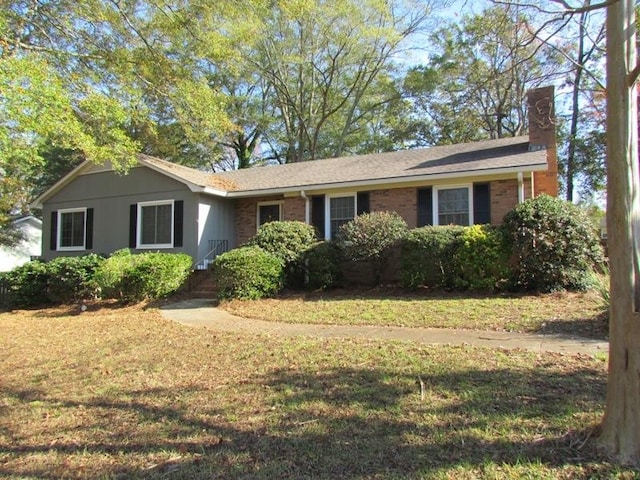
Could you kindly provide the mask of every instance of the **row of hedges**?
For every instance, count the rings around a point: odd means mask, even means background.
[[[317,242],[312,227],[301,222],[274,222],[264,225],[248,245],[219,256],[214,265],[214,274],[219,284],[222,298],[257,298],[273,295],[285,287],[296,289],[304,286],[315,289],[332,287],[340,281],[342,263],[357,262],[369,264],[375,282],[379,283],[394,248],[400,248],[400,280],[404,288],[414,289],[420,287],[473,290],[519,290],[550,291],[562,289],[575,290],[587,288],[591,277],[590,272],[602,264],[604,259],[597,235],[586,215],[579,207],[556,198],[543,195],[519,205],[506,215],[503,226],[476,225],[471,227],[448,226],[408,229],[403,219],[395,213],[377,212],[362,215],[341,228],[335,242]]]
[[[177,254],[149,253],[133,255],[127,249],[116,252],[108,259],[93,254],[77,257],[60,257],[48,262],[32,261],[3,274],[1,279],[9,285],[10,305],[14,307],[29,307],[50,304],[72,303],[93,298],[113,298],[128,302],[160,298],[176,291],[186,280],[191,270],[192,259],[188,254]]]
[[[477,225],[470,227],[449,226],[437,227],[423,227],[410,231],[401,244],[401,274],[403,287],[413,289],[424,286],[451,289],[492,290],[500,289],[506,285],[509,277],[509,258],[508,247],[504,233],[501,229],[483,225]]]
[[[586,288],[590,271],[604,261],[598,239],[583,211],[569,202],[541,195],[518,206],[506,216],[502,227],[477,226],[469,227],[424,227],[409,231],[404,220],[395,213],[378,212],[362,215],[342,227],[335,242],[317,242],[314,227],[300,222],[272,222],[263,226],[247,246],[223,254],[214,262],[214,274],[219,285],[221,297],[257,298],[274,295],[283,288],[328,288],[339,283],[344,262],[369,264],[374,282],[379,283],[394,248],[400,247],[400,281],[405,288],[430,287],[452,289],[521,289],[543,291]],[[69,303],[92,297],[115,298],[126,301],[160,298],[176,291],[186,280],[191,270],[191,258],[185,254],[150,253],[134,255],[123,249],[106,260],[94,254],[81,257],[61,257],[47,263],[31,262],[2,276],[11,286],[10,296],[14,306],[31,306],[49,303]]]

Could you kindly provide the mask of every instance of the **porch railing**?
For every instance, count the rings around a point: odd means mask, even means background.
[[[206,254],[195,263],[194,268],[196,270],[207,270],[213,262],[217,256],[228,251],[229,247],[229,243],[228,240],[208,240],[208,253]]]

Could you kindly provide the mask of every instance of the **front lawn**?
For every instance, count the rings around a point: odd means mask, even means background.
[[[606,375],[606,363],[591,357],[457,347],[413,345],[393,342],[287,338],[214,333],[204,328],[186,327],[163,319],[157,311],[102,305],[81,313],[74,307],[0,314],[0,478],[225,478],[317,478],[321,479],[428,478],[590,478],[633,477],[635,471],[616,468],[599,456],[586,436],[602,415]]]
[[[441,328],[457,328],[477,330],[497,330],[536,333],[563,333],[598,338],[606,338],[607,330],[602,304],[595,292],[577,293],[561,293],[542,295],[479,295],[441,292],[407,293],[401,290],[372,289],[359,291],[339,290],[322,293],[296,294],[255,301],[235,300],[222,302],[221,307],[233,314],[243,317],[290,323],[424,327]]]

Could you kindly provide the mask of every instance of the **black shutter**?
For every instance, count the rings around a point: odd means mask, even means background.
[[[91,250],[93,247],[93,231],[94,209],[89,207],[86,211],[85,230],[86,228],[85,247],[86,250]]]
[[[473,184],[473,196],[474,224],[491,224],[490,199],[490,183]]]
[[[433,206],[432,187],[427,187],[425,188],[421,188],[417,190],[417,227],[433,225]]]
[[[174,202],[174,247],[183,247],[183,219],[184,201],[180,200]]]
[[[137,242],[137,231],[136,233],[137,227],[137,204],[131,204],[130,207],[130,214],[129,237],[129,248],[136,248]]]
[[[311,223],[316,229],[319,239],[324,240],[325,236],[325,198],[324,194],[319,196],[311,196],[312,207],[311,218]]]
[[[50,250],[55,251],[57,248],[57,241],[58,219],[58,211],[51,211],[51,219],[50,242]]]
[[[359,215],[370,212],[369,192],[359,192],[357,195],[357,215]]]

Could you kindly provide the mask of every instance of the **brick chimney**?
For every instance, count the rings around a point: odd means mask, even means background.
[[[554,104],[554,86],[548,86],[529,90],[527,94],[528,101],[529,143],[530,150],[546,148],[548,169],[544,171],[534,172],[534,197],[544,193],[554,196],[558,196],[558,176],[555,109]]]

